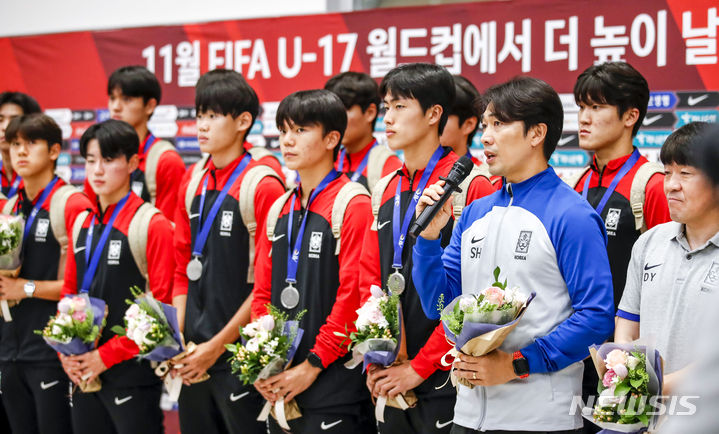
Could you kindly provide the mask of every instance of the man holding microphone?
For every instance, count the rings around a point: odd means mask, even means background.
[[[581,395],[582,361],[588,354],[588,346],[602,342],[611,334],[613,327],[612,279],[606,252],[606,236],[602,220],[587,203],[560,180],[547,163],[561,135],[563,113],[558,94],[546,83],[535,78],[519,77],[489,89],[485,96],[487,108],[482,117],[484,147],[490,172],[504,177],[502,190],[474,202],[465,209],[453,232],[449,245],[443,251],[440,245],[440,230],[452,214],[451,201],[446,203],[417,239],[413,253],[413,277],[426,315],[431,318],[439,317],[438,302],[441,295],[448,302],[461,294],[477,293],[493,282],[492,271],[501,267],[501,276],[527,293],[534,291],[537,295],[518,325],[498,349],[480,358],[461,354],[455,362],[455,373],[479,388],[459,387],[452,433],[499,432],[578,432],[582,425],[579,413],[571,414],[573,397]],[[440,199],[444,192],[441,181],[426,189],[417,206],[417,214]]]

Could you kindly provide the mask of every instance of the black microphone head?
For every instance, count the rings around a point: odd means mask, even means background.
[[[447,177],[449,181],[458,184],[464,180],[469,174],[473,168],[474,164],[469,156],[465,155],[455,162]]]

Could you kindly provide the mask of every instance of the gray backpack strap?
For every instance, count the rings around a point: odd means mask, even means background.
[[[90,214],[88,210],[80,212],[73,223],[72,232],[73,250],[73,254],[77,246],[78,238],[83,225],[87,218]]]
[[[630,191],[630,204],[635,220],[635,227],[637,231],[646,232],[647,228],[643,209],[646,197],[646,186],[653,175],[664,172],[664,165],[654,162],[648,162],[639,167],[633,179]]]
[[[380,179],[376,184],[371,196],[371,204],[373,216],[373,221],[371,229],[377,231],[377,221],[379,210],[382,204],[382,198],[386,189],[393,178],[397,174],[393,172]]]
[[[456,225],[460,218],[464,208],[467,204],[468,191],[471,184],[476,177],[484,177],[489,181],[489,177],[484,173],[489,173],[485,166],[483,170],[484,164],[480,166],[474,165],[470,173],[459,185],[460,191],[452,194],[454,222],[453,226]]]
[[[18,200],[18,196],[17,194],[8,199],[8,200],[3,207],[2,212],[2,214],[10,215]]]
[[[249,169],[243,176],[239,191],[239,209],[242,220],[249,234],[249,256],[248,283],[254,283],[254,271],[255,241],[257,225],[255,215],[255,193],[260,182],[266,177],[275,177],[282,185],[282,181],[274,170],[267,166],[259,164]]]
[[[370,197],[368,192],[363,185],[355,182],[347,182],[340,190],[335,198],[331,213],[331,220],[332,232],[336,242],[335,255],[339,255],[340,251],[341,231],[346,209],[352,199],[353,199],[357,196],[363,195]]]
[[[0,200],[6,200],[8,199],[1,191],[0,194]]]
[[[275,156],[272,152],[267,149],[263,147],[252,147],[247,151],[251,156],[253,160],[259,160],[263,158],[268,156],[272,157],[276,157]]]
[[[161,140],[151,146],[148,152],[146,161],[144,175],[145,173],[145,180],[150,196],[152,205],[156,203],[157,181],[156,177],[158,164],[161,157],[164,153],[172,151],[176,152],[174,146],[166,140]]]
[[[590,166],[587,166],[583,168],[583,169],[568,177],[563,179],[571,188],[576,190],[576,187],[579,182],[586,173],[590,170]]]
[[[201,181],[207,169],[205,169],[204,164],[198,167],[202,169],[196,170],[193,168],[191,177],[186,191],[185,192],[185,201],[186,211],[189,218],[191,211],[191,207],[193,199]],[[199,164],[200,162],[196,163]]]
[[[66,251],[68,242],[67,229],[65,217],[65,210],[67,202],[73,194],[82,194],[78,189],[71,185],[62,185],[54,193],[50,202],[50,210],[49,214],[51,227],[54,235],[60,246],[61,250],[61,254]]]
[[[289,190],[275,201],[269,210],[266,219],[266,234],[269,241],[273,244],[274,234],[275,228],[281,212],[285,204],[291,195],[293,194],[294,190]],[[271,256],[271,249],[270,254]]]
[[[149,203],[143,203],[137,210],[134,215],[129,224],[127,237],[132,256],[141,274],[146,279],[146,290],[149,290],[149,281],[147,257],[147,251],[148,235],[150,223],[155,214],[161,213],[160,211]]]
[[[367,168],[367,182],[370,193],[374,191],[375,186],[381,178],[383,169],[388,159],[395,155],[390,149],[383,145],[375,145],[369,152]]]

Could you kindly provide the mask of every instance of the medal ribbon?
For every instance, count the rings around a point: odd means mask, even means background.
[[[398,180],[396,192],[394,199],[393,216],[393,241],[394,253],[392,267],[398,270],[402,268],[402,254],[407,232],[411,221],[415,213],[415,209],[419,199],[423,192],[434,169],[441,158],[444,151],[440,145],[434,153],[423,173],[419,183],[410,203],[405,213],[401,228],[400,227],[400,211],[402,176],[400,175]]]
[[[291,249],[288,251],[287,268],[287,275],[286,282],[292,284],[296,283],[296,278],[300,252],[303,236],[308,218],[308,214],[310,206],[313,200],[340,174],[333,168],[322,180],[318,186],[313,190],[306,206],[305,215],[298,231],[296,240],[293,248],[291,239],[292,235],[294,208],[298,194],[296,189],[292,197],[289,213],[287,236],[288,245]]]
[[[347,173],[350,177],[351,181],[355,182],[359,179],[366,167],[368,163],[369,154],[374,147],[377,146],[377,142],[375,139],[371,145],[369,152],[367,152],[354,173],[349,170]],[[340,156],[338,166],[338,171],[343,172],[344,161],[345,159],[346,149],[343,147],[340,152]]]
[[[201,196],[199,209],[197,233],[192,253],[196,258],[201,256],[209,234],[212,225],[224,199],[232,186],[236,181],[240,175],[251,161],[251,155],[246,152],[243,158],[233,171],[229,179],[224,186],[220,193],[216,198],[209,212],[203,222],[202,215],[204,208],[209,176],[207,173],[205,176]]]
[[[622,166],[619,172],[613,179],[608,188],[605,192],[596,208],[597,213],[601,215],[604,208],[611,195],[615,190],[618,184],[621,180],[629,171],[633,167],[640,157],[639,151],[635,148],[632,154]],[[585,181],[582,193],[582,197],[587,200],[589,187],[593,172],[591,170]]]
[[[19,185],[21,181],[21,177],[16,174],[18,173],[14,173],[14,178],[10,186],[10,188],[8,192],[7,197],[10,198],[12,197],[17,193]],[[2,169],[3,165],[1,161],[0,162],[0,172]]]
[[[27,219],[24,230],[24,237],[23,242],[28,239],[29,234],[33,223],[37,215],[49,196],[58,180],[58,178],[56,175],[47,185],[43,190],[39,198],[33,207],[32,211]]]
[[[130,192],[117,203],[113,212],[98,241],[97,245],[93,251],[92,246],[92,242],[96,219],[96,215],[93,215],[86,237],[85,252],[85,260],[86,268],[79,293],[87,293],[91,285],[97,270],[102,252],[112,230],[114,222],[130,196]]]
[[[143,142],[140,147],[142,150],[142,154],[145,156],[147,152],[158,140],[153,134],[148,132],[148,134]]]

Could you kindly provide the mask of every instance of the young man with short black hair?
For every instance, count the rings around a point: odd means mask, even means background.
[[[416,63],[399,66],[386,75],[379,88],[387,109],[384,118],[390,149],[404,152],[404,166],[398,171],[387,175],[376,185],[372,200],[374,220],[363,247],[361,284],[362,302],[368,298],[371,285],[377,285],[386,290],[399,293],[405,326],[406,351],[401,351],[396,364],[388,368],[372,365],[368,370],[367,385],[374,396],[394,396],[413,390],[418,399],[417,406],[404,410],[389,407],[385,409],[385,422],[378,425],[381,433],[412,432],[449,432],[456,392],[450,387],[440,389],[448,377],[440,361],[449,348],[439,321],[428,319],[422,311],[420,301],[415,290],[416,281],[412,277],[413,264],[411,251],[414,240],[408,236],[408,229],[415,217],[414,210],[419,196],[426,186],[447,175],[459,157],[449,149],[441,146],[440,141],[454,98],[454,85],[451,74],[444,68],[436,65]],[[465,190],[466,198],[461,205],[496,191],[485,176],[476,176]],[[448,222],[443,230],[448,239],[454,222]]]
[[[401,160],[391,151],[377,142],[373,135],[376,120],[378,115],[380,100],[377,83],[370,76],[364,73],[348,71],[338,74],[327,81],[324,87],[339,96],[345,106],[347,114],[347,126],[341,148],[335,166],[338,171],[345,173],[353,181],[358,182],[365,186],[371,193],[379,179],[402,166]]]
[[[454,75],[453,77],[456,95],[455,101],[449,111],[448,120],[440,139],[442,145],[450,148],[459,156],[469,155],[476,166],[483,163],[469,152],[474,137],[479,127],[479,122],[482,112],[482,103],[480,94],[476,88],[469,80],[462,76]]]
[[[44,328],[50,316],[55,314],[62,287],[68,235],[77,216],[92,205],[80,191],[69,185],[55,175],[55,165],[61,149],[62,135],[60,127],[47,115],[37,113],[18,117],[11,121],[5,133],[14,172],[25,180],[17,192],[3,207],[3,214],[22,214],[26,218],[23,245],[23,262],[17,278],[0,276],[0,299],[21,301],[11,308],[12,321],[1,321],[0,346],[0,372],[2,376],[2,397],[13,433],[72,433],[70,411],[67,399],[68,380],[54,352],[35,331]]]
[[[260,234],[262,246],[252,307],[254,317],[267,314],[266,304],[271,303],[292,318],[298,311],[307,310],[299,325],[305,331],[294,358],[293,366],[279,374],[256,383],[256,387],[271,403],[283,397],[286,403],[295,398],[303,416],[288,422],[293,433],[337,432],[345,434],[370,432],[374,428],[370,404],[360,370],[349,370],[343,365],[351,358],[341,335],[355,329],[353,325],[359,305],[359,264],[364,238],[370,224],[370,200],[365,188],[334,169],[335,152],[341,141],[347,122],[345,107],[336,95],[326,90],[298,91],[283,99],[278,109],[276,122],[280,133],[280,147],[288,169],[298,171],[302,183],[276,201],[267,218],[267,230]],[[269,418],[269,433],[279,433],[283,431],[273,418]]]
[[[116,335],[111,328],[115,326],[124,327],[124,316],[127,309],[126,300],[133,298],[130,288],[136,286],[150,291],[157,300],[169,304],[174,265],[173,256],[166,253],[172,250],[172,224],[164,215],[133,192],[130,185],[131,176],[137,168],[139,141],[135,130],[124,121],[108,120],[88,128],[80,139],[80,152],[85,160],[86,173],[97,199],[91,212],[81,214],[73,228],[71,239],[73,253],[68,258],[62,295],[87,293],[91,297],[103,299],[108,307],[107,319],[96,349],[80,355],[59,357],[71,381],[78,384],[83,380],[90,382],[99,377],[103,387],[95,393],[71,393],[73,429],[75,434],[110,432],[120,434],[164,432],[162,411],[159,407],[162,384],[147,360],[135,360],[140,348],[128,337]]]
[[[137,170],[132,174],[131,187],[135,194],[158,208],[168,219],[173,220],[177,202],[177,188],[185,171],[184,162],[172,144],[167,141],[158,139],[148,130],[148,123],[160,103],[162,93],[160,84],[154,74],[142,66],[125,66],[113,71],[108,80],[107,89],[109,114],[112,119],[121,120],[131,125],[137,133],[140,144],[138,153],[139,163]],[[86,179],[85,192],[91,200],[95,200],[94,192]]]
[[[180,427],[183,433],[264,433],[265,425],[255,421],[262,407],[261,397],[253,388],[242,385],[230,371],[225,344],[234,343],[239,337],[239,327],[249,323],[258,232],[262,231],[271,204],[286,191],[280,176],[244,148],[245,139],[259,111],[259,102],[253,89],[239,73],[229,70],[213,70],[203,75],[197,83],[195,99],[198,139],[201,150],[209,155],[208,161],[187,172],[180,185],[176,215],[175,244],[176,267],[173,292],[173,304],[178,307],[179,320],[186,341],[197,343],[197,350],[182,360],[182,366],[173,374],[182,376],[185,384],[179,398]],[[209,380],[197,382],[206,372],[210,374]]]
[[[459,386],[452,433],[555,432],[577,432],[582,425],[581,414],[569,414],[573,396],[580,393],[584,360],[590,345],[602,343],[613,330],[613,307],[610,268],[606,254],[606,237],[600,217],[558,177],[548,162],[562,133],[563,111],[558,94],[544,81],[527,77],[520,77],[492,87],[485,94],[487,106],[482,118],[484,151],[491,174],[504,176],[505,186],[493,195],[473,202],[463,213],[446,248],[441,247],[449,235],[441,232],[452,215],[451,205],[445,205],[416,241],[413,254],[414,261],[413,276],[425,313],[431,318],[439,318],[438,303],[443,297],[445,305],[461,294],[474,294],[494,281],[493,272],[497,266],[501,269],[500,279],[505,279],[525,292],[538,293],[516,327],[499,348],[483,356],[475,357],[461,353],[454,363],[455,374],[478,387]],[[424,190],[417,212],[434,203],[443,193],[443,180]]]
[[[655,347],[662,354],[664,362],[663,395],[673,395],[689,367],[697,360],[693,351],[697,332],[714,312],[708,312],[705,306],[717,304],[719,291],[719,192],[701,169],[695,153],[698,141],[703,133],[709,130],[709,123],[692,122],[674,131],[666,140],[661,149],[660,158],[665,167],[664,188],[672,221],[659,225],[643,234],[634,245],[627,275],[627,282],[617,311],[615,341],[624,343],[652,336],[655,340]]]
[[[5,139],[5,132],[8,125],[12,119],[26,114],[41,113],[41,108],[35,99],[28,95],[20,92],[4,92],[0,94],[0,153],[2,157],[0,163],[0,180],[2,193],[8,198],[14,196],[21,187],[21,178],[13,171],[10,159],[10,145]]]

